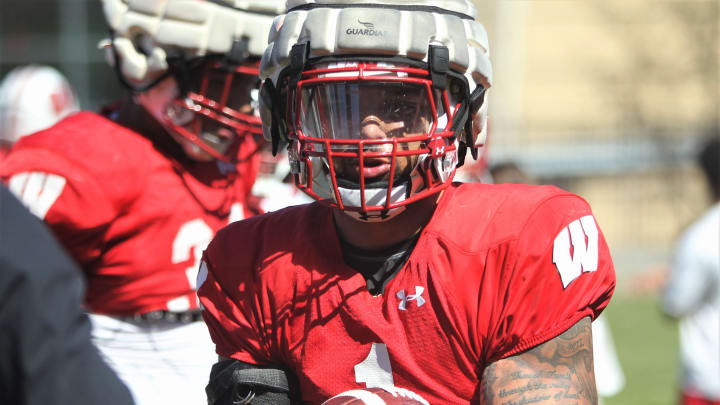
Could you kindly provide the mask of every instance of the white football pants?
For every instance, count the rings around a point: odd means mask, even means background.
[[[182,324],[163,321],[127,321],[120,318],[95,314],[89,314],[92,325],[92,340],[104,358],[126,384],[133,395],[136,405],[158,405],[162,404],[183,405],[206,405],[207,401],[204,389],[208,381],[212,365],[218,361],[214,346],[204,321]]]

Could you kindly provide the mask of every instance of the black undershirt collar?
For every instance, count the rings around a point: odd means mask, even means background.
[[[382,294],[388,282],[394,278],[406,262],[413,250],[420,236],[421,232],[417,232],[416,234],[405,240],[380,251],[371,251],[358,248],[347,243],[340,239],[340,245],[345,263],[350,267],[356,270],[364,276],[367,287],[371,294],[375,296]]]

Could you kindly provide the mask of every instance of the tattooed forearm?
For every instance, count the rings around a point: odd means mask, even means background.
[[[584,318],[568,330],[559,336],[526,352],[496,362],[488,366],[483,373],[481,384],[481,403],[496,405],[552,404],[576,404],[580,405],[597,404],[597,396],[593,368],[591,323],[589,318]]]

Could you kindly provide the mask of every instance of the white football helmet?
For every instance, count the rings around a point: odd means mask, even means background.
[[[168,77],[174,77],[178,92],[162,109],[159,119],[169,133],[182,142],[190,142],[213,158],[228,161],[236,160],[241,137],[251,134],[262,134],[261,122],[257,113],[258,64],[267,42],[267,33],[275,16],[284,10],[284,0],[103,0],[104,13],[111,30],[110,38],[101,42],[108,61],[114,67],[121,82],[135,92],[143,92],[155,86]]]
[[[486,130],[487,104],[485,92],[491,85],[492,77],[487,34],[482,25],[475,21],[476,9],[470,0],[385,0],[381,2],[338,0],[288,0],[288,13],[276,18],[270,33],[270,43],[261,59],[260,76],[263,81],[260,97],[260,107],[265,137],[277,148],[282,143],[288,142],[289,157],[297,186],[311,196],[362,220],[385,220],[399,213],[405,205],[439,192],[450,184],[456,167],[463,164],[467,147],[476,158],[477,148],[483,144]]]
[[[28,65],[15,68],[7,74],[0,85],[0,146],[9,147],[23,136],[48,128],[63,118],[79,110],[78,100],[72,88],[65,77],[58,71],[50,66],[36,65]]]

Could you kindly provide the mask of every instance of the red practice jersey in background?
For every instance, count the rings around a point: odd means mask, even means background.
[[[76,114],[48,129],[23,138],[17,143],[0,168],[0,177],[35,215],[45,220],[60,241],[85,271],[87,283],[86,305],[91,312],[113,315],[129,315],[164,309],[180,311],[198,307],[194,290],[201,254],[218,229],[249,214],[244,204],[249,187],[242,175],[235,172],[223,173],[216,162],[181,164],[155,149],[150,140],[97,114],[86,112]]]
[[[344,264],[330,209],[317,203],[287,208],[233,224],[220,232],[206,251],[199,278],[199,291],[204,317],[220,355],[255,364],[284,364],[298,374],[304,400],[314,404],[348,389],[389,384],[413,390],[433,404],[477,403],[479,380],[486,365],[538,345],[561,334],[584,317],[596,318],[608,303],[615,287],[615,275],[608,247],[587,203],[577,196],[549,186],[454,184],[445,191],[431,220],[424,229],[409,259],[380,296],[371,296],[362,275]]]

